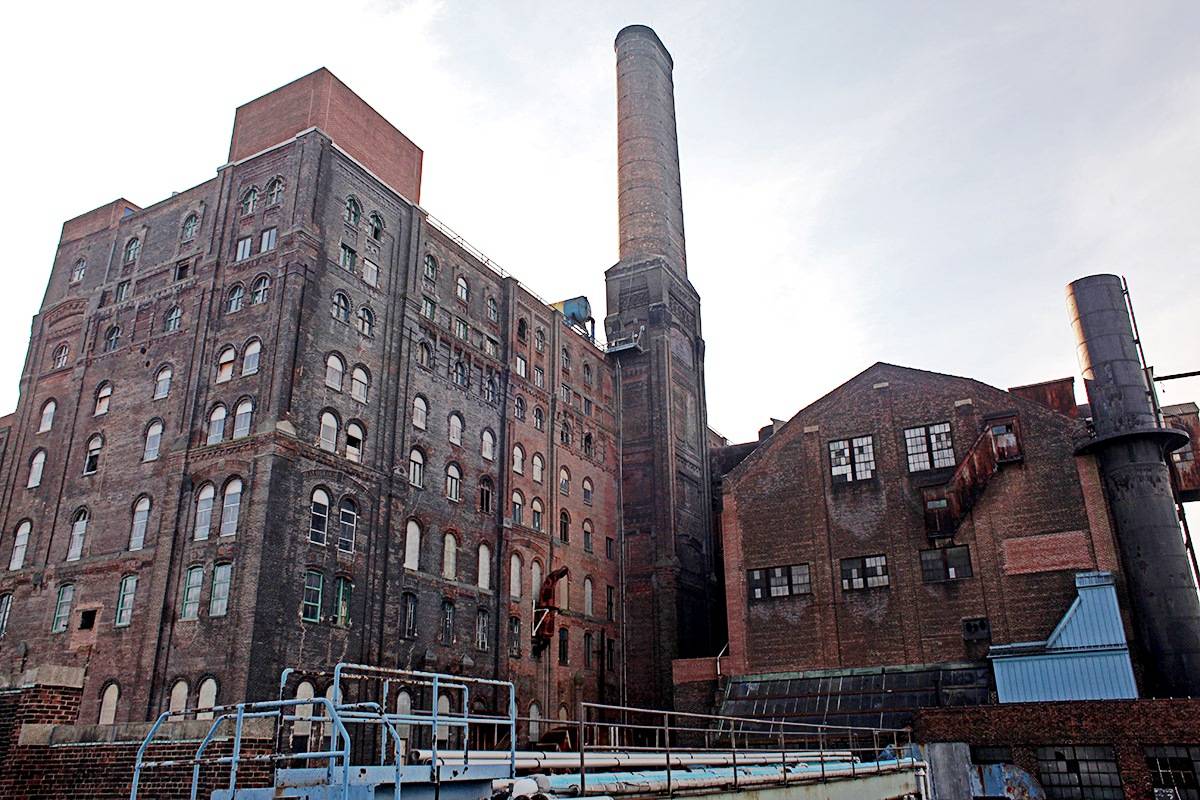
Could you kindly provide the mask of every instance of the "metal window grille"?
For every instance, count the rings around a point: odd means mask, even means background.
[[[1108,746],[1060,746],[1038,748],[1039,776],[1048,800],[1121,800],[1124,796],[1113,748]]]

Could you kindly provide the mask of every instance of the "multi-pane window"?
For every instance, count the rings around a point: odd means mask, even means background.
[[[144,440],[143,461],[150,461],[157,460],[159,453],[163,431],[163,424],[156,420],[147,427]]]
[[[469,301],[470,292],[468,283],[464,277],[461,276],[457,278],[456,285],[456,296],[460,301],[465,302]]]
[[[229,381],[233,378],[234,365],[236,360],[236,351],[234,347],[228,346],[219,353],[217,366],[216,383],[221,383]]]
[[[217,444],[223,441],[224,436],[227,411],[223,405],[217,405],[210,413],[206,443],[209,445]]]
[[[493,322],[498,322],[499,318],[499,309],[497,300],[494,298],[488,298],[487,305],[487,315],[489,320]]]
[[[327,540],[330,500],[328,493],[324,489],[317,488],[312,493],[310,505],[310,512],[309,541],[315,544],[324,545]]]
[[[518,491],[514,491],[511,499],[512,507],[512,520],[514,524],[522,524],[523,508],[524,501],[522,494]]]
[[[455,385],[466,388],[469,384],[467,368],[462,361],[456,362],[454,367],[453,378]]]
[[[204,570],[202,566],[194,566],[187,569],[184,580],[180,616],[180,620],[193,620],[198,619]]]
[[[508,638],[508,643],[509,655],[513,657],[519,657],[521,654],[521,617],[513,615],[509,617]]]
[[[211,584],[209,616],[214,617],[223,616],[227,613],[231,583],[232,569],[232,563],[219,563],[214,566]]]
[[[560,542],[566,544],[570,544],[570,517],[567,510],[560,511],[559,526],[559,534]]]
[[[181,326],[182,311],[177,305],[168,310],[164,317],[163,328],[164,332],[174,332],[179,330]]]
[[[545,376],[543,368],[539,367],[534,367],[534,381],[536,386],[540,388],[544,387],[545,383]]]
[[[831,474],[834,482],[849,482],[873,478],[875,467],[873,437],[869,435],[846,440],[836,440],[829,443]]]
[[[1111,746],[1059,746],[1037,748],[1039,778],[1048,800],[1119,800],[1125,796],[1122,788],[1114,750]]]
[[[361,206],[354,197],[349,197],[346,202],[343,215],[343,219],[348,225],[355,226],[360,222],[362,210]]]
[[[569,630],[565,627],[560,627],[558,633],[558,663],[561,665],[569,665]]]
[[[114,325],[109,327],[106,331],[102,350],[106,353],[115,351],[119,346],[121,331],[119,326]]]
[[[534,498],[531,503],[531,526],[538,531],[542,530],[543,524],[543,517],[544,511],[542,501],[538,498]]]
[[[460,339],[467,340],[469,335],[469,328],[467,322],[460,318],[455,318],[455,335]]]
[[[75,561],[81,558],[86,538],[89,516],[87,508],[81,508],[74,515],[71,525],[67,557],[66,561]]]
[[[70,283],[76,283],[81,282],[86,272],[86,259],[81,258],[76,261],[71,274]]]
[[[593,503],[594,486],[590,478],[584,478],[582,484],[582,490],[583,500],[586,505],[592,505]]]
[[[260,239],[260,252],[268,252],[274,250],[277,244],[277,229],[273,227],[262,231]]]
[[[409,481],[411,485],[419,488],[423,487],[424,458],[421,452],[416,449],[410,450],[409,467]]]
[[[417,634],[417,598],[415,594],[410,592],[405,592],[402,596],[402,636],[405,638],[415,638]]]
[[[240,205],[242,215],[248,215],[254,212],[258,196],[258,192],[256,188],[249,188],[242,197]]]
[[[593,667],[594,655],[593,651],[594,645],[594,635],[589,631],[584,633],[583,644],[584,667],[590,669]]]
[[[423,261],[423,274],[425,279],[432,282],[436,280],[438,268],[438,263],[436,258],[431,254],[426,254]]]
[[[249,258],[252,254],[252,236],[245,236],[238,239],[236,243],[236,253],[235,260],[240,262]]]
[[[841,578],[843,591],[853,591],[888,586],[890,582],[887,565],[886,555],[875,555],[875,556],[841,559]]]
[[[133,238],[128,241],[124,249],[124,264],[130,264],[136,261],[140,253],[141,246],[139,239]]]
[[[115,293],[115,302],[121,302],[129,298],[130,290],[130,281],[126,280],[118,283]]]
[[[241,310],[244,304],[245,296],[245,292],[244,287],[240,284],[235,284],[229,291],[227,296],[226,313],[235,313]]]
[[[9,593],[0,595],[0,637],[3,637],[6,632],[8,621],[10,617],[12,602],[12,595]]]
[[[242,492],[242,481],[238,478],[234,478],[227,483],[224,491],[220,535],[225,536],[236,534],[240,513],[240,504]]]
[[[585,520],[583,523],[583,545],[585,552],[589,553],[593,552],[593,527],[590,520]]]
[[[173,375],[173,371],[171,367],[167,366],[160,369],[156,376],[153,395],[153,399],[161,399],[169,396]]]
[[[266,275],[260,275],[253,282],[251,288],[251,304],[256,305],[265,303],[269,298],[271,283],[270,277]]]
[[[908,471],[913,472],[951,467],[955,466],[955,459],[950,424],[944,421],[943,423],[904,429]]]
[[[1155,797],[1166,797],[1175,800],[1200,800],[1200,746],[1163,745],[1145,747],[1146,761]]]
[[[337,321],[349,324],[350,320],[350,301],[347,295],[342,292],[335,292],[333,297],[331,313]]]
[[[493,485],[490,478],[485,477],[480,479],[479,488],[479,510],[483,513],[491,513],[493,509],[493,500],[494,492]]]
[[[514,416],[519,421],[523,421],[526,417],[526,405],[524,400],[521,396],[514,399]]]
[[[326,358],[325,385],[330,388],[340,392],[342,389],[343,378],[345,369],[345,364],[341,358],[336,354],[331,354]]]
[[[342,627],[349,627],[351,619],[351,606],[353,583],[348,577],[337,577],[335,593],[335,624]]]
[[[110,402],[113,392],[113,388],[111,383],[105,382],[99,385],[97,390],[94,408],[94,416],[100,416],[108,413]]]
[[[132,519],[129,546],[130,551],[141,550],[144,546],[151,509],[151,501],[149,497],[142,496],[135,504]]]
[[[607,559],[611,559],[615,558],[615,539],[612,537],[606,537],[605,544],[605,554]]]
[[[559,475],[559,493],[565,496],[570,494],[570,474],[566,467],[561,467]]]
[[[196,519],[194,533],[194,539],[198,541],[207,539],[210,531],[215,495],[215,488],[210,482],[202,487],[197,496]]]
[[[249,342],[246,346],[243,352],[243,361],[241,373],[244,377],[258,372],[262,346],[260,341],[256,339]]]
[[[137,581],[137,575],[124,576],[119,585],[118,595],[114,621],[115,627],[125,627],[131,624]]]
[[[797,564],[748,570],[747,581],[750,601],[756,601],[793,596],[812,594],[810,564]]]
[[[527,378],[528,370],[527,361],[524,356],[516,355],[515,365],[517,374],[523,378]]]
[[[356,251],[344,243],[340,245],[339,260],[339,266],[349,271],[353,271],[356,260]]]
[[[69,346],[65,344],[61,344],[53,351],[52,362],[54,369],[64,368],[67,364],[69,357]]]
[[[920,551],[922,578],[924,582],[935,582],[955,580],[973,576],[970,557],[969,546],[964,545]]]
[[[461,500],[461,473],[458,467],[453,464],[449,464],[446,469],[446,476],[445,485],[446,497],[452,501],[457,502]]]
[[[354,552],[357,528],[359,516],[357,505],[349,498],[344,498],[339,504],[338,549],[345,552]]]
[[[39,422],[38,433],[46,432],[52,429],[56,408],[56,401],[50,400],[43,405]]]
[[[321,414],[320,422],[319,445],[321,449],[331,452],[335,452],[339,425],[336,417],[332,412],[326,411]]]
[[[355,463],[361,463],[365,438],[365,434],[362,427],[358,423],[352,422],[347,424],[346,431],[346,446],[345,455],[348,460]]]
[[[532,470],[532,479],[537,483],[542,483],[544,479],[544,459],[540,453],[535,453],[531,460]]]
[[[485,609],[478,609],[476,619],[475,644],[477,650],[482,651],[489,651],[489,637],[490,617],[489,612]]]
[[[103,446],[103,439],[98,433],[89,439],[87,445],[84,462],[83,474],[87,475],[95,473],[98,469],[100,456]]]
[[[462,445],[463,425],[462,418],[456,413],[452,413],[448,418],[448,435],[449,441],[453,444]]]
[[[369,308],[364,306],[359,309],[357,317],[358,330],[363,335],[368,337],[373,336],[374,332],[375,317],[373,311]]]
[[[314,570],[306,570],[302,601],[301,616],[304,621],[313,622],[319,622],[321,615],[324,577],[321,572]]]
[[[544,431],[545,427],[545,418],[544,411],[539,407],[534,409],[533,419],[535,430]]]
[[[362,277],[367,284],[374,286],[378,286],[379,269],[378,265],[372,260],[364,258],[362,264]]]
[[[421,315],[430,320],[435,319],[436,313],[436,302],[427,297],[422,297]]]
[[[196,214],[190,214],[185,220],[181,229],[181,238],[184,242],[193,240],[198,230],[198,218]]]
[[[39,449],[31,456],[26,488],[36,488],[41,484],[46,458],[46,451]]]
[[[279,178],[274,178],[268,184],[266,188],[267,197],[269,205],[276,205],[282,202],[284,191],[284,186],[283,181]]]
[[[32,525],[27,519],[18,525],[15,535],[9,562],[9,570],[17,570],[23,567]]]
[[[451,601],[447,600],[442,602],[441,614],[440,633],[439,638],[442,644],[447,645],[453,644],[455,640],[455,606]]]
[[[352,372],[351,395],[353,399],[361,403],[367,403],[369,398],[369,391],[370,379],[368,373],[364,368],[356,366]]]
[[[51,632],[58,633],[65,632],[68,627],[75,590],[74,584],[66,584],[59,587],[57,594],[54,613],[52,621]]]
[[[606,587],[606,619],[609,621],[615,621],[616,595],[615,587],[610,585]]]

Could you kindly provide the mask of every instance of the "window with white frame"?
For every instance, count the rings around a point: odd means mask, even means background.
[[[234,439],[242,438],[250,435],[252,426],[253,410],[253,401],[247,398],[240,401],[236,407],[234,419],[233,436]]]
[[[457,540],[454,535],[450,533],[445,533],[443,539],[443,552],[442,577],[448,580],[457,580]]]
[[[240,515],[240,510],[243,486],[242,481],[238,478],[234,478],[226,484],[224,492],[220,531],[220,536],[228,536],[236,534]]]
[[[143,462],[153,461],[158,459],[163,431],[163,425],[161,421],[155,420],[147,427],[145,432],[143,454],[142,458]]]
[[[184,580],[180,613],[180,620],[195,620],[199,618],[200,599],[203,582],[203,576],[204,570],[203,566],[196,565],[187,569]]]
[[[219,404],[211,410],[209,417],[208,430],[206,442],[207,446],[221,443],[224,439],[227,411],[224,405]]]
[[[409,520],[406,526],[406,531],[404,557],[404,568],[412,570],[419,570],[422,531],[419,523],[415,520]]]
[[[495,436],[491,431],[485,429],[481,434],[481,455],[484,459],[490,461],[495,459]]]
[[[532,470],[531,468],[533,482],[542,483],[544,479],[544,459],[540,453],[535,453],[532,458],[531,462]]]
[[[420,450],[415,448],[410,451],[409,464],[409,483],[413,486],[419,488],[423,488],[424,462],[424,457]]]
[[[41,411],[38,430],[38,434],[52,430],[57,405],[55,400],[51,399],[44,403]]]
[[[448,418],[448,436],[449,440],[452,444],[461,445],[463,434],[463,419],[456,413],[451,413]]]
[[[162,399],[167,397],[170,392],[173,375],[173,369],[169,366],[164,366],[158,372],[156,376],[153,395],[153,399]]]
[[[8,567],[10,571],[20,570],[23,567],[32,528],[32,523],[28,520],[24,520],[19,523],[15,533],[11,552]]]
[[[269,298],[271,283],[271,278],[267,275],[261,275],[255,278],[251,288],[251,304],[257,305],[266,303]]]
[[[449,464],[446,469],[445,492],[448,499],[452,501],[457,502],[461,500],[461,473],[457,465]]]
[[[351,394],[353,399],[361,403],[367,403],[369,399],[369,388],[370,382],[369,375],[365,369],[360,366],[356,366],[352,371]]]
[[[215,488],[212,483],[207,483],[202,486],[197,494],[196,509],[196,516],[194,530],[194,541],[207,540],[211,527],[215,496]]]
[[[955,467],[955,457],[949,422],[904,429],[908,472]]]
[[[242,366],[241,375],[246,376],[256,374],[259,369],[260,358],[262,346],[260,340],[254,339],[247,344],[243,352]]]
[[[363,452],[365,441],[365,433],[361,425],[355,422],[349,422],[346,427],[346,446],[345,455],[348,460],[354,463],[361,463],[363,459]]]
[[[359,520],[359,514],[357,504],[350,498],[343,498],[338,505],[339,516],[338,539],[337,546],[340,551],[352,553],[355,551],[357,529]]]
[[[86,538],[89,519],[89,511],[85,508],[81,508],[76,511],[71,524],[67,557],[67,561],[78,561],[82,556]]]
[[[514,473],[519,474],[523,474],[524,470],[525,453],[520,444],[514,445],[512,468]]]
[[[51,628],[51,632],[58,633],[65,632],[68,627],[75,590],[74,584],[64,584],[58,588]]]
[[[142,496],[136,502],[133,509],[129,546],[129,551],[137,551],[143,549],[147,533],[152,504],[150,497]]]
[[[413,403],[412,422],[414,428],[421,430],[425,430],[427,426],[428,404],[426,399],[419,395],[414,397]]]
[[[182,315],[182,311],[179,306],[174,306],[164,315],[163,324],[163,331],[166,333],[174,332],[180,330]]]
[[[231,380],[234,372],[234,366],[236,359],[236,352],[235,348],[231,346],[227,346],[220,351],[217,362],[217,366],[216,383],[223,383]]]
[[[323,450],[331,452],[336,452],[339,424],[337,418],[331,411],[323,411],[320,417],[319,447]]]
[[[831,441],[828,446],[830,455],[831,473],[834,483],[845,483],[870,479],[874,476],[875,464],[873,437],[868,435],[845,440]]]
[[[137,583],[137,575],[129,575],[122,578],[119,585],[118,595],[113,624],[117,627],[126,627],[131,624]]]
[[[35,451],[30,460],[26,488],[37,488],[41,483],[43,475],[46,458],[46,451],[40,449]]]
[[[312,543],[320,545],[326,544],[327,538],[330,507],[330,498],[327,492],[321,488],[316,488],[312,493],[310,503],[310,519],[308,539]]]
[[[100,457],[104,442],[102,437],[98,434],[91,436],[87,443],[84,463],[83,474],[88,475],[93,474],[98,471],[100,461]]]
[[[326,360],[325,381],[325,385],[330,388],[340,392],[342,390],[343,378],[345,370],[345,363],[338,354],[329,354]]]

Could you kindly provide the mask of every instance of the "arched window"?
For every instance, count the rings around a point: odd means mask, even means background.
[[[369,234],[372,239],[378,241],[382,239],[384,228],[384,222],[381,216],[377,213],[372,212],[369,218],[368,226],[369,228]]]
[[[245,347],[243,353],[243,360],[241,374],[245,376],[258,373],[262,346],[261,342],[257,339],[252,339]]]
[[[91,437],[88,441],[85,456],[83,474],[87,475],[95,473],[98,470],[100,457],[104,442],[103,437],[98,434]]]
[[[251,297],[250,302],[255,305],[264,303],[268,300],[271,286],[271,278],[267,275],[260,275],[253,281],[251,289]]]
[[[469,383],[467,369],[465,365],[462,361],[455,362],[454,371],[454,384],[461,387],[467,387]]]
[[[583,584],[583,592],[584,600],[583,613],[588,616],[593,615],[593,583],[591,577],[585,577]]]
[[[545,348],[546,338],[544,330],[539,327],[535,332],[535,348],[537,352],[543,352]]]
[[[99,725],[109,725],[114,724],[120,692],[118,684],[114,682],[107,685],[102,693],[98,721]]]
[[[112,352],[119,348],[121,332],[120,326],[114,325],[108,328],[105,334],[103,352]]]
[[[423,488],[424,458],[420,450],[414,448],[410,451],[409,468],[409,480],[411,485],[419,488]]]
[[[331,452],[336,451],[339,424],[335,415],[329,411],[323,411],[320,417],[319,447],[324,450]]]
[[[184,221],[181,230],[181,239],[186,242],[194,239],[199,227],[199,223],[198,216],[194,213],[187,215]]]
[[[94,408],[94,416],[98,416],[106,414],[109,410],[110,400],[113,393],[113,389],[112,384],[106,381],[100,384],[97,390]]]
[[[544,459],[540,453],[535,453],[532,459],[532,479],[537,483],[542,483],[544,479]]]
[[[86,273],[86,260],[83,258],[79,258],[75,263],[70,278],[70,283],[76,283],[81,282]]]
[[[481,454],[484,459],[490,461],[495,459],[495,435],[489,430],[484,430],[481,434]]]
[[[197,494],[196,509],[196,518],[194,530],[194,540],[200,541],[208,538],[211,526],[215,494],[215,488],[211,483],[207,483],[202,486]]]
[[[327,492],[321,488],[317,488],[312,492],[310,504],[310,514],[309,541],[315,544],[324,545],[327,541],[328,524],[330,505],[330,498]]]
[[[493,509],[493,505],[494,487],[492,481],[489,477],[485,476],[480,479],[479,486],[479,510],[483,513],[491,513]]]
[[[583,376],[585,385],[591,386],[593,381],[593,371],[590,363],[584,363],[583,368]]]
[[[451,413],[448,418],[448,432],[449,440],[452,444],[461,445],[463,433],[463,419],[456,413]]]
[[[495,377],[489,376],[484,385],[484,390],[483,397],[485,401],[490,404],[494,404],[497,400],[498,389]]]
[[[167,333],[178,331],[181,326],[182,312],[179,306],[174,306],[166,312],[163,321],[163,331]]]
[[[86,508],[80,508],[75,513],[72,519],[67,557],[66,561],[75,561],[81,558],[85,542],[89,518],[89,514]]]
[[[443,554],[442,577],[448,580],[457,580],[457,541],[454,535],[450,533],[445,533],[443,541]]]
[[[233,436],[234,439],[246,437],[250,434],[252,426],[253,408],[254,407],[253,400],[247,398],[240,401],[236,407],[234,419]]]
[[[232,535],[236,533],[239,519],[242,490],[242,481],[238,478],[234,478],[225,485],[220,532],[222,536]]]
[[[189,688],[188,683],[183,679],[179,679],[173,685],[169,697],[169,706],[168,710],[172,712],[183,712],[187,707]]]
[[[536,430],[543,431],[545,430],[545,418],[544,411],[539,407],[535,407],[533,414],[534,425]]]
[[[563,445],[571,445],[572,435],[570,425],[564,421],[560,430],[560,443]]]
[[[234,313],[240,311],[243,307],[245,292],[244,288],[240,283],[232,286],[228,291],[226,303],[226,313]]]
[[[415,520],[409,520],[406,527],[404,566],[406,569],[419,570],[422,531],[419,523]]]
[[[449,464],[446,469],[446,476],[445,485],[446,497],[451,500],[457,502],[461,500],[461,473],[456,464]]]
[[[357,504],[350,498],[343,498],[339,504],[338,549],[345,552],[354,552],[355,548],[357,527],[359,516]]]
[[[560,511],[559,524],[559,535],[561,543],[568,544],[570,541],[570,515],[566,510]]]
[[[218,404],[210,411],[206,445],[212,445],[217,444],[223,441],[224,437],[227,412],[224,405]]]
[[[59,633],[67,631],[74,594],[74,585],[68,584],[59,585],[52,624],[51,632]]]
[[[125,627],[131,624],[134,604],[136,597],[137,575],[128,575],[123,577],[119,585],[117,602],[114,617],[114,627]]]
[[[584,434],[582,442],[583,450],[585,456],[591,457],[594,451],[593,440],[593,435],[589,432]]]
[[[253,213],[256,206],[258,195],[258,191],[256,187],[251,187],[243,194],[240,203],[240,207],[242,215],[248,215]]]
[[[420,342],[418,349],[418,365],[427,368],[431,368],[433,364],[432,350],[428,344],[424,342]]]
[[[514,600],[519,600],[522,594],[523,572],[523,563],[520,555],[514,552],[510,557],[509,588],[509,597]]]
[[[23,520],[18,526],[15,533],[9,564],[9,570],[14,571],[22,568],[27,550],[28,542],[31,532],[31,522],[28,520]]]
[[[458,276],[456,283],[456,295],[458,299],[464,302],[469,301],[470,291],[468,283],[464,276]]]
[[[499,318],[498,301],[493,297],[489,297],[487,301],[487,315],[490,321],[497,322]]]
[[[358,329],[360,333],[368,337],[373,336],[375,320],[372,310],[365,306],[359,309],[357,318],[358,322]]]
[[[570,370],[572,362],[571,356],[567,348],[563,347],[561,351],[561,365],[564,370]]]
[[[41,411],[38,433],[50,431],[52,429],[56,410],[56,400],[50,399],[44,404]]]
[[[513,464],[512,468],[514,473],[523,474],[524,468],[525,453],[521,445],[518,444],[514,446],[513,453]]]
[[[420,395],[414,397],[412,413],[412,423],[415,429],[425,430],[427,426],[428,402]]]
[[[145,462],[157,460],[160,448],[163,430],[163,425],[161,421],[155,420],[150,423],[145,432],[143,455],[142,460]]]
[[[442,603],[441,625],[439,638],[442,644],[449,645],[454,643],[456,639],[455,616],[455,606],[451,600],[445,599]],[[450,710],[450,702],[448,696],[442,694],[439,698],[439,713],[448,715]],[[448,735],[448,726],[439,726],[438,735],[440,739],[445,739]]]
[[[540,739],[542,715],[540,705],[536,702],[531,702],[529,708],[529,740],[531,746]]]
[[[412,714],[412,701],[410,692],[402,689],[398,692],[396,700],[396,714],[402,717]],[[399,723],[395,726],[401,740],[401,753],[407,752],[408,748],[408,741],[411,735],[411,724]]]
[[[236,349],[231,346],[227,346],[220,351],[218,358],[217,365],[216,383],[228,382],[233,378],[234,366],[236,359]]]
[[[559,474],[559,490],[561,495],[570,495],[570,473],[566,467],[561,467]]]
[[[583,500],[586,505],[592,505],[593,502],[594,488],[591,478],[585,477],[582,482],[582,490]]]
[[[137,551],[143,549],[151,510],[151,501],[149,497],[143,496],[136,501],[133,510],[129,547],[129,551]]]
[[[559,580],[556,586],[556,604],[560,610],[564,611],[569,610],[569,602],[570,596],[569,583],[570,579],[568,575]]]
[[[43,474],[46,457],[46,452],[40,449],[35,451],[30,459],[26,488],[35,488],[40,486]]]
[[[306,741],[311,732],[311,724],[310,720],[313,714],[313,704],[308,704],[294,706],[296,719],[292,726],[292,736],[297,737],[303,737]],[[295,696],[296,700],[311,700],[315,694],[313,684],[306,680],[300,682],[297,686]],[[302,751],[308,749],[306,743],[300,747]]]
[[[354,197],[349,197],[346,202],[343,215],[344,221],[350,225],[355,226],[360,222],[362,210],[361,206]]]
[[[276,177],[269,182],[266,187],[267,200],[270,205],[275,205],[282,202],[284,191],[284,184],[281,178]]]
[[[490,589],[491,565],[491,556],[490,549],[486,543],[481,543],[478,548],[477,571],[477,584],[479,588],[486,590]]]
[[[531,564],[531,591],[530,593],[531,603],[536,609],[543,586],[542,564],[535,558]]]
[[[514,399],[514,414],[516,419],[520,421],[524,420],[526,416],[526,407],[525,400],[519,396]]]
[[[133,264],[139,257],[141,246],[139,239],[135,237],[129,240],[124,247],[124,264]]]
[[[326,360],[325,385],[329,388],[336,390],[340,392],[342,389],[343,378],[345,369],[345,363],[338,354],[330,354]]]
[[[202,681],[199,687],[197,709],[211,709],[216,705],[217,691],[217,683],[214,678],[208,677]],[[194,717],[198,720],[209,720],[213,719],[213,711],[199,711]]]
[[[339,291],[334,293],[332,304],[332,314],[335,319],[341,322],[349,324],[350,318],[350,301],[348,297],[345,293]]]
[[[520,491],[514,491],[511,497],[512,509],[512,520],[514,524],[522,524],[522,517],[524,501],[523,496]]]
[[[583,543],[585,551],[590,553],[593,552],[593,526],[590,520],[584,520],[582,527],[583,533]]]
[[[364,404],[368,402],[370,380],[369,375],[366,369],[360,366],[355,366],[352,372],[351,395],[353,399]]]
[[[523,342],[527,341],[528,335],[528,321],[524,318],[519,318],[517,326],[517,335],[519,340]]]
[[[588,631],[584,635],[583,643],[584,653],[584,666],[589,669],[593,667],[594,653],[594,637],[592,632]]]
[[[341,627],[349,627],[351,622],[353,583],[350,579],[344,576],[339,576],[335,583],[334,624]]]
[[[58,346],[54,351],[52,359],[53,368],[58,369],[66,367],[69,359],[69,346],[64,343]]]
[[[534,529],[540,531],[543,529],[544,515],[544,509],[541,499],[535,497],[531,502],[531,524]]]
[[[361,425],[355,422],[349,422],[346,428],[346,451],[345,453],[347,460],[356,463],[361,463],[363,450],[365,441],[365,434]]]
[[[423,270],[424,278],[429,281],[435,281],[437,276],[438,266],[438,260],[431,254],[426,254],[423,261]]]
[[[173,376],[173,369],[169,366],[163,366],[158,372],[156,376],[153,394],[153,399],[160,399],[165,398],[169,395]]]

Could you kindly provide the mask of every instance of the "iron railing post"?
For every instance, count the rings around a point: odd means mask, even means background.
[[[826,780],[825,771],[826,773],[826,753],[824,739],[824,732],[823,728],[818,730],[818,746],[820,766],[821,781],[823,784]]]
[[[878,731],[872,731],[873,741],[873,757],[877,767],[876,772],[878,773],[882,771],[879,747]]]
[[[856,758],[854,742],[854,733],[852,728],[849,732],[849,739],[850,761],[852,776],[853,778],[856,774]]]
[[[578,710],[579,717],[577,730],[579,754],[579,774],[580,778],[579,787],[579,794],[582,798],[586,793],[586,725],[584,716],[588,710],[581,705]]]
[[[664,712],[664,743],[666,767],[667,793],[669,797],[672,793],[671,747],[670,745],[670,712]]]

